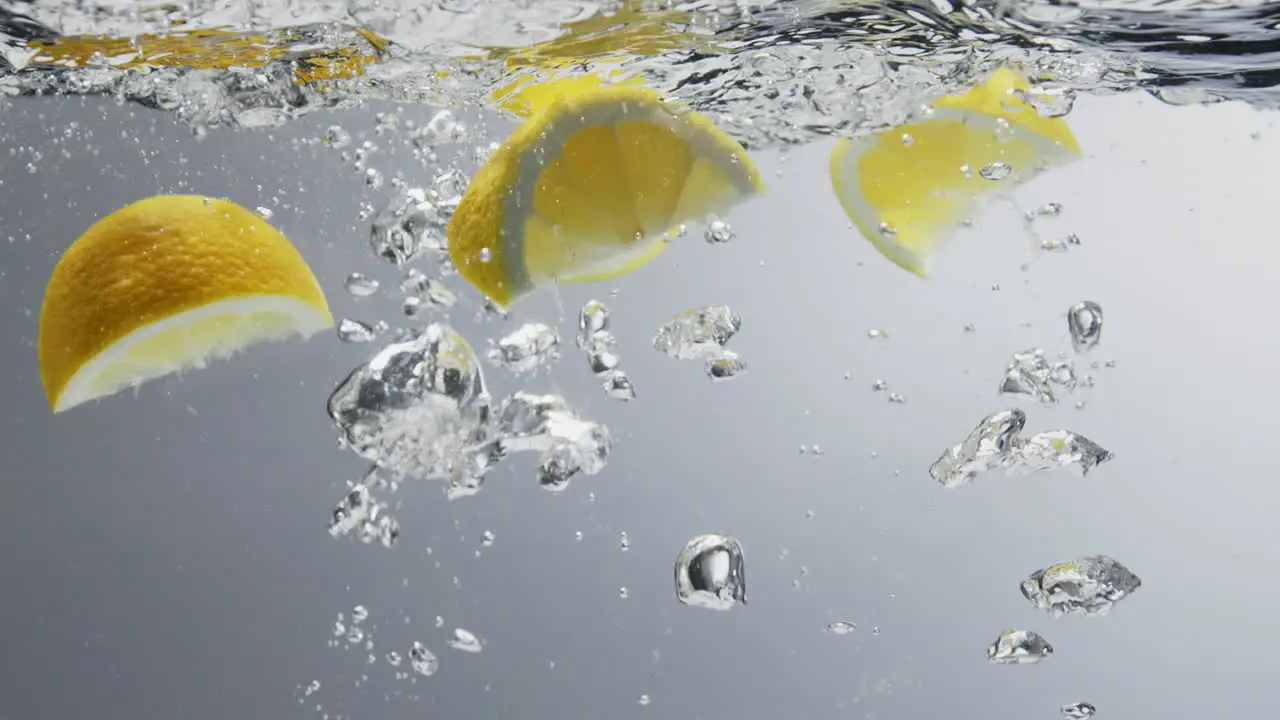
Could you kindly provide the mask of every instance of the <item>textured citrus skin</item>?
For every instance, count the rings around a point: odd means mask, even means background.
[[[519,153],[534,142],[538,129],[532,123],[519,127],[509,139],[498,147],[472,178],[447,227],[447,241],[451,260],[463,278],[501,307],[511,305],[513,294],[504,281],[498,250],[499,231],[502,221],[502,205],[509,187],[514,184],[518,167]]]
[[[39,320],[38,353],[41,378],[51,409],[67,383],[81,366],[134,330],[164,319],[217,301],[264,295],[284,295],[303,301],[332,320],[322,290],[303,258],[284,236],[260,216],[232,202],[192,195],[163,195],[144,199],[111,213],[90,227],[60,258],[47,285]]]

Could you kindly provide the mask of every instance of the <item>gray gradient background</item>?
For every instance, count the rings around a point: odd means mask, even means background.
[[[214,131],[200,143],[170,117],[102,99],[11,102],[0,130],[0,319],[5,375],[0,430],[6,489],[0,508],[0,719],[17,720],[172,718],[553,718],[1055,718],[1062,702],[1093,701],[1104,718],[1267,718],[1280,696],[1274,676],[1276,565],[1274,412],[1276,391],[1274,192],[1280,181],[1274,118],[1237,105],[1178,109],[1130,96],[1081,100],[1069,119],[1088,157],[1019,191],[1019,204],[1063,203],[1063,216],[1039,224],[1046,237],[1077,233],[1084,244],[1065,255],[1038,255],[1010,206],[995,204],[941,258],[937,277],[924,282],[892,267],[850,231],[825,179],[826,144],[758,157],[772,193],[732,215],[737,240],[711,247],[692,235],[642,271],[602,286],[562,288],[563,317],[550,293],[530,299],[506,322],[475,323],[476,295],[463,285],[452,321],[476,346],[527,319],[556,323],[569,340],[577,307],[592,295],[607,301],[639,399],[627,405],[606,398],[570,341],[553,373],[522,384],[532,390],[563,392],[587,417],[608,423],[616,440],[609,468],[555,496],[536,487],[531,457],[515,457],[497,469],[479,496],[447,503],[436,485],[410,484],[399,492],[402,541],[392,550],[327,537],[324,522],[362,461],[339,448],[323,405],[332,386],[375,347],[344,345],[331,335],[269,347],[54,418],[44,406],[33,349],[42,288],[61,250],[100,215],[156,191],[202,192],[266,207],[312,263],[338,316],[397,320],[397,272],[370,254],[358,203],[383,201],[334,150],[291,144],[336,122],[382,146],[370,165],[421,184],[431,175],[394,140],[372,136],[374,108],[309,116],[278,131]],[[1016,478],[993,475],[949,492],[929,480],[927,466],[989,411],[1015,403],[994,393],[1010,353],[1032,346],[1069,351],[1063,312],[1080,298],[1101,302],[1107,314],[1096,387],[1055,407],[1028,407],[1028,432],[1066,426],[1116,451],[1117,459],[1084,479],[1071,470]],[[1106,618],[1053,619],[1035,612],[1017,590],[1028,571],[1096,551],[1117,557],[1144,578],[1144,587]],[[708,303],[730,303],[745,320],[731,346],[752,363],[748,376],[712,386],[697,363],[668,360],[648,346],[652,329],[669,314]],[[675,602],[670,568],[682,544],[696,533],[736,533],[746,548],[751,604],[722,614]],[[1038,629],[1058,648],[1057,656],[1036,667],[989,667],[983,648],[1005,628]],[[370,608],[378,657],[328,645],[333,620],[359,602]],[[396,681],[381,654],[421,639],[442,659],[438,675],[415,683]],[[357,302],[340,281],[355,269],[381,278],[388,293]],[[447,648],[452,627],[469,628],[487,643],[478,656]],[[858,633],[838,638],[822,631],[835,618],[859,623]],[[879,377],[908,400],[897,406],[869,387]],[[488,369],[498,394],[520,386],[503,372]],[[315,679],[323,687],[300,704],[300,688]],[[423,122],[431,110],[411,107],[403,114]],[[888,330],[888,341],[868,340],[870,327]]]

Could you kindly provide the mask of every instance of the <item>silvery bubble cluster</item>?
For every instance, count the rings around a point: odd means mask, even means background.
[[[620,359],[616,349],[617,341],[610,329],[610,316],[608,308],[599,300],[589,300],[579,311],[577,344],[586,355],[589,368],[601,382],[606,394],[613,399],[628,401],[636,397],[635,387],[627,374],[619,367]]]

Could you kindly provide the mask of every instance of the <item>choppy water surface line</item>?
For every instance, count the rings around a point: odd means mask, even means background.
[[[1037,107],[1049,115],[1069,111],[1074,93],[1146,89],[1169,103],[1191,103],[1235,99],[1266,107],[1280,106],[1280,5],[1098,0],[1068,4],[1054,0],[875,2],[800,0],[759,3],[568,2],[561,0],[352,0],[348,3],[304,3],[299,0],[203,0],[139,9],[134,2],[56,2],[0,1],[0,86],[8,95],[105,94],[179,113],[194,125],[275,126],[312,109],[348,105],[369,97],[416,103],[497,105],[526,76],[608,71],[613,76],[634,75],[709,114],[740,141],[755,147],[881,128],[905,121],[927,98],[964,87],[1002,62],[1015,65],[1037,81]]]

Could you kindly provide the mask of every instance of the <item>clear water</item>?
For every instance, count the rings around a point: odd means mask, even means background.
[[[5,2],[0,4],[0,86],[6,94],[101,93],[180,113],[196,128],[226,123],[248,126],[276,125],[317,108],[349,105],[367,97],[445,105],[494,104],[519,78],[609,68],[644,76],[648,82],[704,112],[748,147],[800,142],[822,135],[851,133],[900,123],[928,97],[964,87],[999,64],[1011,64],[1036,80],[1035,101],[1047,115],[1067,112],[1075,93],[1146,89],[1171,104],[1237,99],[1264,106],[1276,105],[1280,44],[1273,34],[1280,12],[1273,3],[1216,3],[1209,0],[1060,2],[1053,0],[890,2],[834,1],[698,2],[519,0],[354,0],[347,2],[204,0],[142,9],[132,2]]]
[[[498,108],[521,79],[620,68],[691,104],[752,150],[878,130],[905,121],[930,97],[965,88],[1000,64],[1014,65],[1034,80],[1031,100],[1043,116],[1067,115],[1077,94],[1143,90],[1172,105],[1236,100],[1267,108],[1279,105],[1277,6],[1199,2],[948,2],[588,3],[524,0],[493,1],[195,2],[148,9],[118,2],[0,2],[0,87],[7,96],[106,95],[177,115],[200,137],[216,127],[280,127],[305,114],[377,101],[441,108]],[[412,475],[443,479],[450,499],[474,495],[491,469],[517,453],[530,458],[539,488],[560,492],[572,484],[594,502],[586,477],[600,474],[632,429],[602,422],[602,406],[638,397],[626,371],[644,348],[633,342],[624,355],[610,322],[612,299],[562,307],[560,329],[523,317],[463,349],[448,325],[432,323],[417,333],[370,320],[341,319],[337,337],[370,355],[334,387],[308,386],[309,397],[329,392],[327,411],[342,433],[345,454],[374,467],[330,498],[329,533],[380,547],[403,547],[397,486]],[[434,176],[413,189],[389,170],[363,164],[361,141],[338,124],[303,140],[350,155],[369,194],[358,226],[371,232],[366,264],[345,268],[342,285],[352,297],[395,296],[402,312],[385,314],[400,326],[458,305],[455,325],[476,309],[445,286],[448,267],[406,268],[439,249],[440,207],[448,207],[502,129],[469,128],[445,114],[411,129],[393,115],[378,125],[423,156],[440,152]],[[999,472],[1040,472],[1073,465],[1085,472],[1113,459],[1110,434],[1078,435],[1054,408],[1084,407],[1095,367],[1029,346],[1019,350],[992,341],[1007,362],[997,398],[982,396],[983,413],[964,407],[965,425],[945,421],[948,440],[909,467],[947,487],[994,482]],[[409,630],[377,629],[382,617],[358,605],[337,618],[329,644],[395,670],[397,679],[432,677],[459,652],[514,657],[496,618],[466,629],[420,621]],[[735,304],[665,307],[650,336],[654,354],[717,381],[736,383],[768,344],[742,347]],[[1035,565],[1014,567],[1004,595],[1022,578],[1023,610],[1099,616],[1141,586],[1137,576],[1108,556],[1091,554],[1019,575],[1058,556],[1037,545]],[[746,610],[745,553],[734,536],[650,531],[653,552],[674,565],[676,600],[702,609]],[[989,622],[959,643],[996,664],[1034,664],[1054,654],[1053,645],[1028,626],[1000,632]],[[1101,306],[1084,299],[1069,308],[1058,329],[1079,355],[1097,344],[1104,324]],[[831,636],[879,637],[878,615],[853,607],[852,620],[793,615]],[[636,606],[672,589],[667,564],[649,596],[655,563],[627,577],[616,596]],[[601,394],[548,394],[547,366],[555,363],[590,372]],[[926,407],[929,383],[868,381],[875,401],[920,414],[895,390],[902,384],[916,407]],[[1083,719],[1095,711],[1073,688],[1057,688],[1035,711]],[[845,436],[805,429],[803,461],[836,463]],[[472,533],[454,517],[468,553],[519,542],[505,524]],[[825,546],[809,549],[804,562],[846,570],[852,556]],[[743,534],[755,568],[789,555]],[[518,376],[523,390],[491,394],[483,376]],[[733,228],[721,220],[706,227],[709,243],[734,242]],[[388,263],[405,272],[399,286],[364,275]],[[491,595],[506,615],[517,592],[503,585]],[[659,445],[634,442],[617,453],[643,459]],[[609,526],[609,550],[629,551],[631,539]],[[753,588],[777,587],[777,577],[753,570]],[[637,706],[680,696],[634,692]],[[875,583],[858,576],[858,588],[894,588],[903,580]],[[317,680],[299,693],[311,708],[321,684]],[[887,331],[871,328],[865,339],[884,348]],[[1055,218],[1062,207],[1051,201],[1033,212]],[[568,524],[556,532],[581,542],[585,533]],[[788,489],[779,504],[810,503]],[[1029,400],[1030,410],[985,411]],[[1155,557],[1131,561],[1146,577]],[[412,561],[426,566],[419,534]],[[818,325],[797,311],[788,323]],[[884,423],[895,442],[904,425]],[[1041,624],[1039,615],[1024,614],[1016,622]],[[999,381],[1000,364],[980,367]],[[973,532],[963,527],[936,547]],[[865,529],[880,521],[858,515]],[[785,542],[806,544],[804,532]]]

